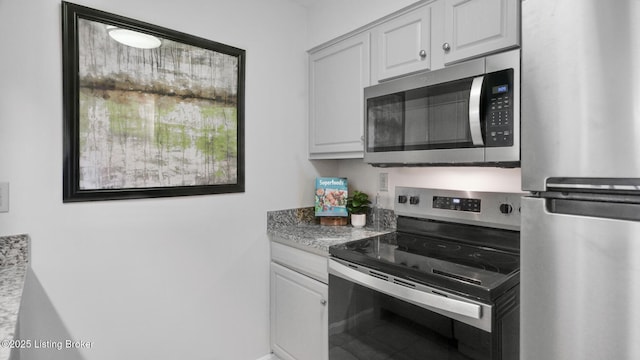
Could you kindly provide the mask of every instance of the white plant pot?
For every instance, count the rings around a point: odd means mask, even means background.
[[[353,227],[360,228],[365,226],[366,222],[366,214],[351,214],[351,223]]]

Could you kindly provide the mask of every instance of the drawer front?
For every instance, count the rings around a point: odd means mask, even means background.
[[[328,259],[326,257],[308,252],[289,246],[273,242],[271,244],[271,259],[275,262],[306,275],[323,283],[328,284],[328,272],[327,263]]]

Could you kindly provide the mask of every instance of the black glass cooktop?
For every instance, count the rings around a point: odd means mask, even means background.
[[[486,300],[492,300],[519,282],[519,252],[513,249],[500,249],[481,244],[399,231],[394,233],[350,242],[330,247],[330,254],[334,257],[349,261],[400,277],[471,297]],[[511,241],[519,242],[518,232],[507,233],[507,238],[512,237]]]

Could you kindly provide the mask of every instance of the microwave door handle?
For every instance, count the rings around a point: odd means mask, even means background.
[[[481,120],[481,94],[484,80],[484,76],[480,76],[473,79],[469,99],[469,121],[472,143],[476,146],[484,146],[484,141],[482,137]]]

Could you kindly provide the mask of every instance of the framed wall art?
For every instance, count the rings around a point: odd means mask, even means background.
[[[62,1],[64,155],[63,174],[63,202],[178,196],[244,192],[244,106],[245,50],[120,16]]]

